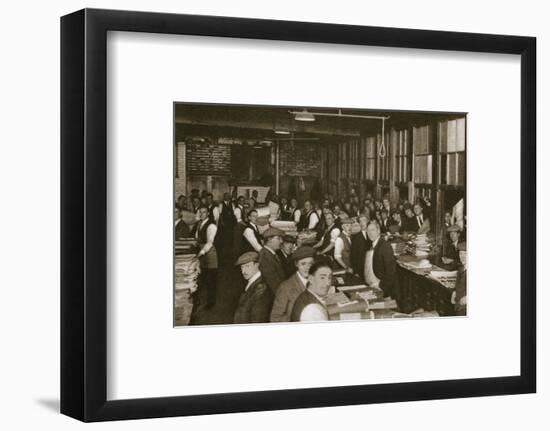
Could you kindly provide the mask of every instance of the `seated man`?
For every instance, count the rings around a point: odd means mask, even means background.
[[[423,207],[419,204],[415,204],[414,207],[414,212],[416,221],[417,233],[422,234],[424,234],[430,232],[430,221],[428,217],[424,216],[423,211]]]
[[[259,267],[259,255],[255,252],[246,252],[239,257],[235,266],[240,266],[241,272],[247,283],[241,296],[236,310],[234,316],[234,323],[242,324],[247,323],[264,323],[269,322],[269,318],[273,302],[273,296],[272,292],[263,279]]]
[[[393,234],[402,233],[404,229],[401,216],[401,212],[397,210],[393,210],[395,211],[392,214],[392,218],[391,222],[389,226],[389,232]]]
[[[385,234],[385,233],[389,232],[390,223],[389,216],[389,211],[384,208],[383,207],[380,211],[380,219],[379,221],[381,229],[381,232]]]
[[[442,258],[442,262],[446,265],[451,265],[457,267],[459,263],[459,258],[458,247],[461,230],[458,225],[453,225],[446,229],[449,236],[449,240],[445,242],[444,252]]]
[[[466,314],[467,301],[466,288],[466,280],[467,258],[466,242],[462,242],[458,244],[457,248],[459,255],[459,259],[461,263],[461,266],[458,271],[457,278],[455,285],[455,290],[451,297],[451,301],[455,306],[455,311],[456,315],[460,315],[465,316]]]
[[[308,286],[306,290],[298,296],[294,304],[291,314],[291,321],[325,321],[329,320],[328,312],[323,300],[331,290],[332,278],[332,271],[329,259],[324,258],[317,261],[310,268],[308,279]]]
[[[404,206],[404,217],[402,217],[403,232],[417,232],[419,228],[413,210],[412,206],[407,202]]]
[[[271,322],[286,322],[290,321],[292,309],[296,300],[301,293],[305,291],[308,282],[309,270],[313,264],[316,253],[312,247],[306,246],[301,246],[291,256],[295,269],[294,274],[280,285],[275,296],[270,318]]]

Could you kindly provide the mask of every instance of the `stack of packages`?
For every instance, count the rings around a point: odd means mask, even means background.
[[[285,235],[289,235],[295,237],[298,235],[297,230],[296,223],[292,221],[285,221],[275,220],[271,222],[271,227],[279,229],[283,231]]]
[[[308,230],[304,230],[300,232],[299,232],[297,236],[297,244],[298,246],[303,245],[311,245],[316,243],[317,241],[317,233],[316,231]]]
[[[198,279],[200,272],[200,265],[199,260],[195,254],[183,254],[176,255],[175,268],[175,317],[177,326],[186,325],[189,323],[193,306],[193,303],[191,294],[197,290],[198,286]]]
[[[406,243],[403,241],[396,241],[398,242],[393,242],[390,244],[392,247],[394,254],[394,255],[399,256],[406,253]]]
[[[198,251],[196,239],[192,238],[186,238],[175,241],[175,247],[176,255],[180,255],[184,254],[188,255],[191,254],[195,255]]]
[[[431,249],[431,245],[428,243],[427,238],[425,234],[419,234],[413,242],[415,251],[414,250],[414,255],[420,257],[425,257],[429,255]]]

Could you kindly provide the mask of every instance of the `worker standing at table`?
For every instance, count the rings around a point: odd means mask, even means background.
[[[367,234],[372,244],[371,248],[366,253],[364,267],[364,275],[367,286],[382,289],[385,297],[391,297],[394,293],[395,284],[397,280],[397,274],[395,258],[392,247],[382,238],[379,223],[376,221],[370,221],[367,226]]]
[[[275,294],[279,286],[286,278],[282,263],[277,255],[277,252],[280,248],[284,232],[279,229],[269,227],[263,234],[265,244],[259,253],[259,266],[265,280],[272,291]]]
[[[322,235],[320,239],[313,247],[317,250],[319,254],[329,256],[333,255],[333,251],[336,240],[340,235],[341,231],[335,223],[334,215],[329,210],[325,214],[326,229]]]
[[[313,208],[310,200],[304,202],[304,207],[302,211],[298,228],[299,231],[307,229],[308,230],[315,230],[319,222],[319,217],[317,213]]]
[[[242,253],[249,251],[255,251],[259,253],[261,251],[263,242],[259,232],[259,229],[256,223],[258,215],[257,210],[251,209],[248,213],[247,217],[248,219],[247,225],[244,230],[243,233],[244,240],[242,242]]]
[[[207,309],[213,306],[216,300],[216,292],[218,265],[218,260],[216,248],[214,242],[217,232],[217,228],[216,224],[209,215],[209,211],[207,207],[201,207],[199,210],[199,216],[200,220],[196,227],[195,236],[200,250],[197,255],[200,262],[201,271],[199,278],[198,296],[201,308]]]
[[[351,244],[351,264],[354,274],[362,278],[364,274],[365,255],[368,249],[371,248],[371,242],[367,234],[367,226],[370,219],[364,214],[359,217],[360,232],[352,235]]]
[[[341,219],[341,224],[343,232],[339,236],[335,241],[334,250],[334,257],[336,261],[346,272],[353,273],[353,269],[351,263],[351,236],[352,220],[346,217]]]
[[[288,322],[291,318],[291,313],[295,302],[299,295],[306,290],[310,268],[313,264],[316,252],[312,247],[306,246],[301,246],[291,256],[295,269],[294,274],[289,278],[281,283],[276,293],[270,318],[271,322]]]
[[[325,321],[329,320],[329,316],[328,311],[324,303],[324,300],[330,291],[332,282],[332,272],[330,260],[323,257],[313,263],[310,269],[308,279],[308,284],[306,290],[299,295],[294,304],[291,314],[291,321]]]

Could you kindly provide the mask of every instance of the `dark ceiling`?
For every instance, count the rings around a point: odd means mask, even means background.
[[[273,130],[280,129],[294,132],[293,138],[309,138],[316,137],[322,139],[348,139],[352,137],[373,135],[381,132],[381,120],[355,118],[316,116],[315,122],[308,122],[296,121],[288,111],[301,111],[304,107],[288,106],[261,106],[239,105],[204,104],[176,103],[175,108],[175,115],[177,139],[192,135],[199,135],[207,133],[214,133],[220,136],[231,136],[246,139],[267,139],[280,138],[285,139],[285,135],[276,135]],[[444,113],[407,111],[393,111],[346,109],[342,108],[340,113],[345,114],[379,116],[390,117],[385,123],[386,130],[392,127],[402,129],[407,127],[424,125],[431,121],[463,117],[467,114],[448,112]],[[338,114],[338,108],[305,107],[311,113],[321,112]]]

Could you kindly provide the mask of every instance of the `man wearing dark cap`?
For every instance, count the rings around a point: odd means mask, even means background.
[[[285,274],[282,263],[277,255],[277,251],[280,249],[284,232],[279,229],[270,227],[262,235],[265,241],[265,245],[259,252],[260,271],[261,271],[265,280],[272,291],[275,294],[279,285],[285,280]]]
[[[295,272],[295,268],[291,256],[294,251],[296,243],[296,237],[289,235],[284,235],[282,239],[282,244],[280,250],[277,251],[277,254],[282,264],[285,274],[285,278],[289,277]]]
[[[238,324],[253,323],[268,323],[273,301],[273,293],[263,279],[259,267],[259,255],[255,252],[246,252],[239,257],[235,266],[240,266],[241,272],[247,283],[241,296],[236,310],[234,316],[234,323]]]
[[[306,246],[301,246],[291,256],[295,271],[291,277],[281,283],[276,293],[270,318],[271,322],[286,322],[290,321],[292,309],[296,300],[300,294],[306,290],[308,281],[309,271],[313,263],[316,252],[312,247]]]

